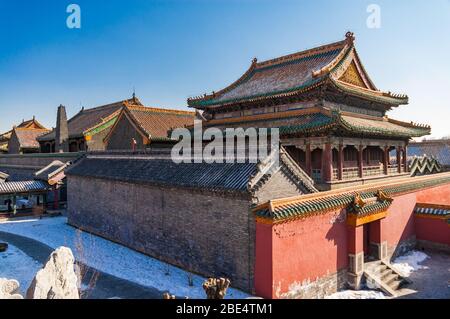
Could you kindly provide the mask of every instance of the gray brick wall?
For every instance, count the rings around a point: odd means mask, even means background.
[[[253,217],[249,211],[250,199],[215,195],[206,191],[202,193],[172,188],[159,188],[145,185],[133,184],[68,175],[68,215],[70,224],[120,243],[149,255],[205,276],[225,276],[231,279],[233,286],[251,292],[253,288],[255,226]]]

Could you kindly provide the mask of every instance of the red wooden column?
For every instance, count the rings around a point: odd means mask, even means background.
[[[322,153],[322,181],[326,182],[330,182],[332,179],[333,173],[332,154],[332,150],[331,143],[326,143],[324,149]]]
[[[339,145],[338,154],[338,179],[341,180],[343,179],[344,158],[344,154],[343,150],[344,146],[341,144]]]
[[[55,210],[59,209],[59,192],[57,188],[56,189],[56,185],[53,190],[54,196],[54,200],[53,207]]]
[[[383,152],[383,173],[386,175],[388,175],[389,156],[389,147],[387,146],[385,146]]]
[[[358,174],[361,179],[363,176],[363,145],[361,145],[359,146],[358,155]]]
[[[305,158],[306,164],[306,172],[311,178],[312,172],[311,155],[311,146],[308,142],[308,144],[306,144],[306,160]]]
[[[399,146],[395,149],[397,150],[396,154],[398,170],[398,173],[401,173],[401,162],[402,164],[401,157],[401,147]]]

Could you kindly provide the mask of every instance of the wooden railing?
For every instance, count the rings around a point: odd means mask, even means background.
[[[398,173],[398,165],[396,164],[390,164],[392,165],[388,165],[388,174],[394,174]]]
[[[363,176],[373,176],[382,175],[383,173],[383,171],[382,166],[378,165],[379,166],[371,166],[363,167]]]

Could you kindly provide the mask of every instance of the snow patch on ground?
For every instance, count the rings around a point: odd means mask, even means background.
[[[55,249],[61,246],[66,246],[71,248],[77,260],[89,266],[117,277],[149,287],[153,287],[163,291],[168,291],[172,294],[182,297],[204,299],[205,295],[202,285],[206,278],[192,274],[194,286],[188,286],[188,272],[122,246],[94,235],[79,231],[68,225],[66,217],[50,218],[14,221],[0,223],[0,231],[12,233],[37,240]],[[245,292],[230,288],[227,292],[227,298],[241,299],[249,297]],[[11,268],[11,278],[17,278],[16,270],[20,263],[16,262]],[[33,276],[37,272],[31,271],[27,265],[27,272]],[[30,262],[22,264],[26,265]]]
[[[357,291],[351,290],[343,290],[345,291],[340,291],[335,293],[331,295],[326,296],[325,299],[386,299],[386,297],[382,292],[371,290],[361,290]]]
[[[15,279],[20,283],[20,293],[24,296],[33,279],[37,272],[41,269],[43,265],[23,252],[23,251],[14,246],[9,244],[8,251],[0,253],[0,278]]]
[[[430,258],[427,254],[419,251],[412,251],[404,255],[398,257],[394,260],[392,264],[395,269],[401,272],[404,276],[409,277],[412,272],[422,269],[428,269],[428,267],[419,264]]]

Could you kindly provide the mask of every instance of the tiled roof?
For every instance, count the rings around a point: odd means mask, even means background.
[[[49,130],[45,129],[22,128],[14,128],[14,133],[17,137],[20,147],[20,148],[25,149],[39,149],[39,142],[38,144],[37,138],[49,132]]]
[[[415,213],[421,215],[426,215],[430,216],[441,217],[450,218],[450,205],[438,205],[423,203],[417,203],[417,204],[414,210]]]
[[[407,104],[407,97],[378,91],[368,77],[362,65],[358,62],[357,70],[363,74],[362,80],[366,89],[355,86],[348,86],[335,80],[339,79],[342,74],[339,70],[353,59],[359,61],[353,42],[354,38],[352,33],[347,33],[345,40],[263,62],[259,62],[255,59],[246,73],[231,85],[217,92],[211,94],[188,99],[189,106],[202,109],[208,107],[214,108],[236,103],[257,101],[262,99],[284,97],[302,93],[323,84],[331,83],[347,92],[358,95],[364,98],[373,99],[393,105]]]
[[[397,182],[393,182],[388,184],[378,183],[370,185],[323,192],[317,194],[303,195],[290,198],[273,200],[255,207],[253,211],[257,217],[280,222],[284,220],[308,217],[312,215],[323,214],[330,211],[345,208],[351,211],[354,204],[356,195],[360,196],[363,201],[368,201],[378,196],[381,191],[389,197],[407,193],[426,188],[438,185],[450,183],[450,172],[420,177],[411,177],[405,178]],[[370,203],[362,208],[357,214],[376,211],[386,209],[390,204],[389,200],[380,198]]]
[[[260,128],[261,127],[279,127],[281,135],[300,133],[308,133],[334,129],[338,128],[356,134],[360,134],[376,136],[413,137],[426,135],[430,133],[430,127],[428,126],[402,122],[387,118],[363,115],[354,113],[333,111],[322,108],[317,107],[306,109],[294,110],[269,114],[264,114],[237,118],[237,122],[232,119],[214,120],[203,124],[207,127],[212,126],[221,128],[239,126]]]
[[[348,127],[352,130],[358,131],[363,133],[381,135],[388,135],[410,137],[416,137],[426,135],[430,133],[430,126],[412,124],[410,123],[402,122],[387,118],[366,117],[361,117],[341,114],[341,120],[343,125]]]
[[[20,123],[20,124],[15,127],[19,128],[31,128],[35,127],[38,129],[47,129],[33,117],[32,119],[25,121],[25,120]],[[8,141],[11,137],[13,130],[10,130],[10,131],[0,134],[0,141]]]
[[[87,157],[67,170],[66,175],[84,176],[130,182],[147,184],[168,185],[191,188],[200,188],[213,190],[246,191],[248,182],[251,176],[257,172],[257,164],[249,163],[237,164],[239,163],[228,164],[184,163],[176,164],[169,158],[165,159],[159,158],[147,158],[143,159],[133,158],[103,158]]]
[[[68,120],[69,137],[73,138],[78,137],[82,137],[85,131],[102,123],[106,119],[110,117],[113,113],[118,112],[121,108],[127,104],[136,104],[141,105],[138,99],[130,99],[110,104],[89,109],[83,109],[77,114],[75,116]],[[47,141],[55,139],[55,134],[54,130],[49,133],[39,138],[39,141]]]
[[[0,183],[0,194],[10,194],[19,193],[38,192],[42,192],[47,190],[48,188],[48,184],[44,182],[40,181],[18,181],[16,182],[10,182]]]
[[[53,177],[58,174],[62,172],[67,167],[68,167],[69,163],[64,163],[60,161],[54,161],[48,165],[35,173],[35,179],[38,180],[42,180],[48,182]]]
[[[174,128],[184,127],[188,125],[193,125],[195,117],[195,112],[176,110],[156,108],[132,105],[126,107],[128,112],[138,125],[146,134],[148,136],[154,138],[166,138],[168,135],[168,131]]]
[[[247,160],[242,163],[205,163],[183,163],[177,164],[171,160],[170,154],[158,155],[132,155],[128,156],[107,154],[103,155],[89,155],[66,170],[66,175],[100,178],[126,182],[187,188],[206,189],[212,191],[247,193],[258,190],[270,177],[275,172],[281,169],[292,178],[293,183],[297,185],[301,190],[308,193],[317,192],[310,177],[306,175],[296,163],[289,156],[285,151],[280,151],[280,166],[276,165],[277,161],[271,159],[277,153],[273,153],[264,160],[252,164]]]

